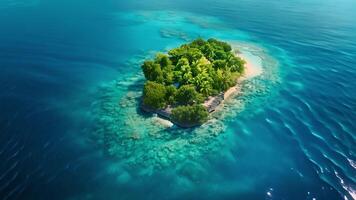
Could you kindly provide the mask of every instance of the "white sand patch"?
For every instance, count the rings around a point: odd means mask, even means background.
[[[229,88],[224,94],[224,98],[225,100],[233,96],[234,95],[238,94],[240,92],[240,88],[237,84],[236,86]]]
[[[246,61],[245,68],[245,72],[242,78],[243,79],[248,79],[261,75],[263,71],[262,64],[262,60],[261,58],[257,56],[252,54],[251,52],[241,50],[240,53],[237,53],[237,57],[238,56],[244,60]]]
[[[157,116],[153,117],[153,122],[157,124],[161,125],[166,128],[169,128],[173,126],[174,124],[169,120],[164,119]]]

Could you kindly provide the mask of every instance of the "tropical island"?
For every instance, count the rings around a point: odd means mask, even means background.
[[[234,53],[232,47],[228,43],[214,39],[205,40],[200,38],[169,51],[168,54],[158,53],[153,60],[146,60],[142,66],[142,70],[147,81],[144,84],[142,100],[140,105],[143,110],[147,112],[155,113],[162,117],[166,118],[181,127],[192,127],[201,125],[207,121],[210,115],[224,100],[226,93],[231,93],[231,88],[235,87],[239,78],[243,75],[245,68],[245,61]]]

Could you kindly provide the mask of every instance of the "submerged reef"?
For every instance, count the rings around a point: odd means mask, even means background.
[[[240,113],[246,115],[253,113],[251,111],[266,103],[273,93],[273,90],[279,82],[278,69],[278,62],[264,52],[265,50],[256,46],[248,44],[234,42],[230,44],[235,48],[239,48],[241,52],[247,52],[259,60],[263,70],[261,74],[253,78],[242,81],[240,91],[223,103],[219,108],[219,112],[212,113],[211,117],[204,125],[194,128],[186,129],[182,129],[175,126],[171,127],[166,124],[159,118],[150,114],[144,113],[139,109],[140,99],[142,95],[142,88],[145,81],[143,75],[139,70],[120,79],[106,84],[101,87],[99,91],[100,99],[93,107],[93,113],[96,118],[95,138],[101,145],[105,147],[105,152],[111,156],[118,158],[121,164],[129,169],[142,169],[141,174],[150,174],[159,169],[173,167],[181,173],[185,173],[188,166],[192,165],[191,160],[198,161],[204,157],[221,155],[228,139],[229,135],[224,133],[230,121]],[[145,57],[139,57],[128,63],[139,65]]]

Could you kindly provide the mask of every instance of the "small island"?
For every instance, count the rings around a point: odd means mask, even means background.
[[[201,125],[207,121],[210,113],[214,112],[219,105],[224,101],[227,93],[231,93],[231,89],[236,86],[238,78],[243,75],[245,68],[245,61],[241,58],[235,55],[232,48],[228,43],[214,39],[205,40],[200,38],[169,51],[168,54],[158,53],[153,60],[147,60],[143,63],[142,68],[144,75],[147,80],[144,85],[142,100],[140,106],[144,111],[158,114],[158,115],[167,119],[181,127],[187,128]]]

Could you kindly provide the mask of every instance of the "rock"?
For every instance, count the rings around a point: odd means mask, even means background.
[[[161,125],[166,128],[170,128],[171,127],[174,125],[171,121],[163,119],[163,118],[158,117],[154,117],[153,119],[154,123]]]

